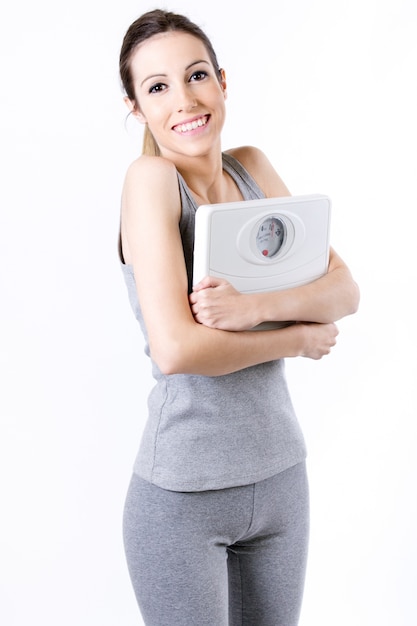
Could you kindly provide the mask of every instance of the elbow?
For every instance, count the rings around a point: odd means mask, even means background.
[[[323,314],[320,320],[321,323],[331,323],[336,322],[343,318],[354,314],[358,311],[360,299],[360,293],[358,285],[353,281],[348,285],[344,286],[337,299],[331,302],[328,302],[328,306],[323,308]]]
[[[200,335],[201,330],[195,331],[195,329],[204,329],[202,325],[195,323],[194,329],[188,325],[184,332],[179,331],[174,334],[167,333],[161,341],[160,335],[152,344],[150,341],[150,351],[151,357],[163,375],[167,376],[179,374],[210,376],[219,376],[236,370],[219,359],[218,350],[213,347],[213,343],[210,338],[205,338]],[[207,329],[211,333],[223,332]]]
[[[157,366],[161,373],[166,376],[178,374],[186,373],[180,358],[179,358],[173,353],[168,350],[160,351],[151,349],[150,351],[152,359]]]
[[[150,342],[150,353],[151,357],[163,375],[169,375],[190,373],[190,366],[188,361],[184,344],[179,340],[173,337],[169,338],[165,337],[164,339],[158,338],[156,341]]]
[[[358,311],[360,302],[360,290],[358,284],[354,281],[352,281],[351,295],[350,300],[350,310],[349,314],[354,314]]]
[[[337,319],[341,319],[341,318],[355,314],[358,310],[360,301],[360,291],[358,286],[356,282],[352,281],[348,288],[345,290],[343,299],[341,298],[340,302],[343,303],[338,312]]]
[[[189,373],[181,365],[180,363],[174,360],[168,360],[164,360],[157,362],[158,367],[161,372],[164,376],[168,376],[178,374],[182,374]]]

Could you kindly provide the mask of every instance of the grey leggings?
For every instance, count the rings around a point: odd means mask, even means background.
[[[303,593],[308,537],[308,487],[305,466],[302,462],[273,477],[254,484],[214,491],[184,493],[162,490],[133,474],[127,496],[124,515],[124,540],[129,571],[145,626],[297,626]]]

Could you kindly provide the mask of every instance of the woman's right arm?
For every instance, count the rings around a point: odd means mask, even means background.
[[[195,321],[190,308],[188,297],[188,283],[179,226],[181,208],[176,169],[172,163],[159,157],[140,157],[128,170],[123,191],[121,232],[125,261],[133,265],[138,296],[148,333],[151,356],[164,374],[186,373],[212,376],[226,374],[260,363],[287,357],[303,356],[318,359],[329,352],[336,340],[337,330],[335,324],[298,324],[278,330],[232,332],[209,328]]]

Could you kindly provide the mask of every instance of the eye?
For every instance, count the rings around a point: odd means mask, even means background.
[[[200,81],[204,79],[208,76],[208,73],[206,71],[202,70],[198,70],[194,72],[193,73],[190,77],[190,81]]]
[[[166,89],[166,85],[162,83],[156,83],[149,88],[149,93],[159,93],[165,90]]]

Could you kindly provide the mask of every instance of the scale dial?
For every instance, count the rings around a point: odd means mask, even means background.
[[[271,258],[276,256],[280,250],[285,240],[286,231],[284,222],[279,218],[275,216],[269,216],[260,224],[256,236],[256,246],[264,258]]]

